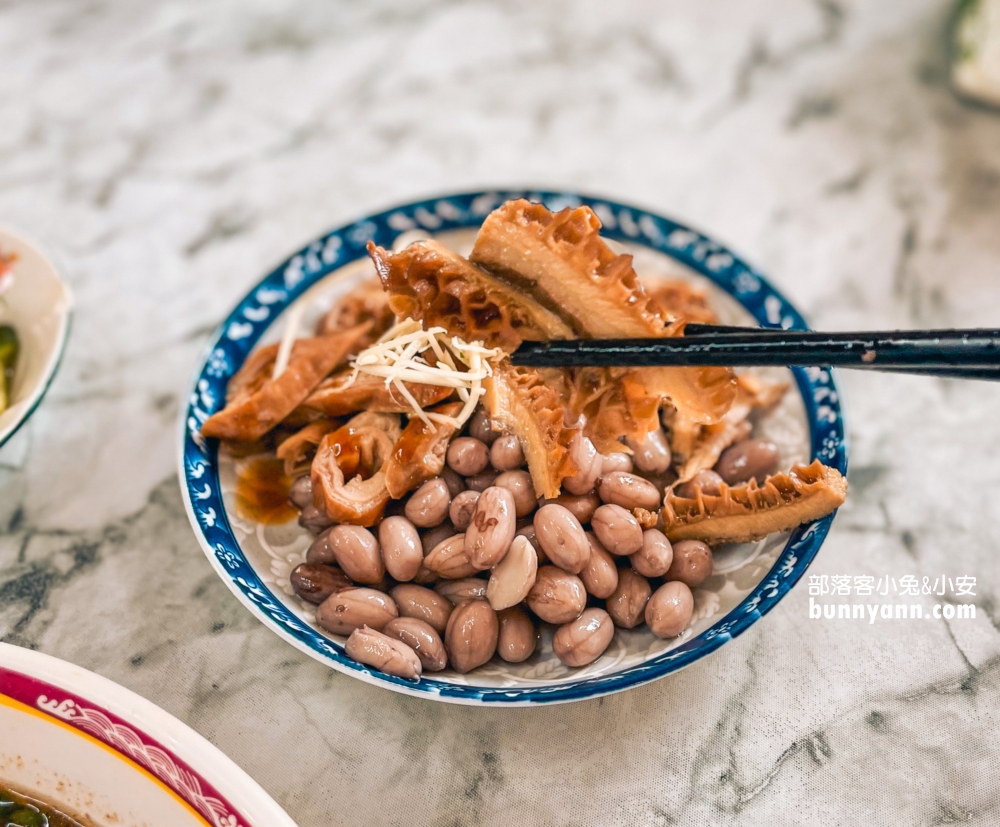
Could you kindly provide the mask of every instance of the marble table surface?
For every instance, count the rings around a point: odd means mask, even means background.
[[[851,440],[850,496],[810,574],[977,578],[975,621],[843,623],[809,620],[805,581],[752,630],[680,674],[604,700],[536,710],[458,708],[401,697],[330,671],[283,643],[240,606],[204,560],[183,512],[175,469],[179,411],[193,367],[214,325],[264,270],[311,237],[367,211],[437,192],[506,185],[582,188],[651,207],[708,230],[759,266],[823,329],[996,325],[1000,306],[1000,115],[957,102],[947,86],[947,0],[798,0],[411,2],[11,0],[0,4],[0,221],[21,227],[60,257],[78,298],[70,349],[49,396],[26,428],[0,451],[0,637],[71,660],[126,685],[180,717],[234,758],[303,825],[736,825],[1000,823],[1000,469],[999,386],[875,375],[844,375]]]

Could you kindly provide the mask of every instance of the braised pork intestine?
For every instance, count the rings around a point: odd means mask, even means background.
[[[386,487],[392,498],[399,499],[425,481],[439,475],[444,467],[447,448],[457,429],[448,422],[424,422],[416,417],[412,417],[402,432],[385,464]],[[433,411],[453,418],[462,409],[462,402],[451,402],[438,407]]]
[[[284,471],[287,477],[295,477],[307,472],[317,448],[324,436],[338,427],[338,421],[324,418],[309,423],[281,442],[276,449],[276,456],[284,462]]]
[[[364,412],[351,419],[345,426],[323,437],[311,465],[311,473],[314,504],[336,523],[370,526],[376,524],[382,517],[390,498],[386,483],[385,465],[401,435],[401,429],[398,415]]]

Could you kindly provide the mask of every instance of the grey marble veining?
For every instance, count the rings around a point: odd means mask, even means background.
[[[605,700],[538,710],[478,710],[405,699],[334,673],[281,642],[237,603],[206,562],[184,517],[175,472],[177,416],[189,376],[213,326],[266,268],[315,234],[363,212],[433,192],[518,184],[586,189],[650,206],[706,229],[759,265],[822,328],[995,325],[1000,311],[1000,116],[956,102],[946,86],[946,29],[951,9],[945,0],[802,0],[530,3],[24,2],[0,4],[0,220],[22,227],[61,257],[78,298],[70,349],[46,403],[0,455],[0,636],[72,660],[135,689],[192,725],[240,763],[305,827],[332,824],[742,825],[999,823],[1000,819],[1000,563],[999,388],[932,379],[844,375],[852,444],[850,497],[811,573],[977,577],[976,622],[842,624],[809,620],[805,582],[741,638],[676,676]]]

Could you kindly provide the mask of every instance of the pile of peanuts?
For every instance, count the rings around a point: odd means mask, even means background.
[[[407,680],[448,667],[463,675],[497,656],[515,664],[533,655],[539,638],[538,621],[554,625],[553,651],[564,664],[576,668],[592,663],[608,648],[617,628],[632,629],[645,622],[656,637],[672,639],[688,627],[694,608],[692,590],[713,573],[711,548],[693,539],[672,544],[658,528],[643,528],[635,514],[659,509],[663,490],[633,468],[662,480],[672,460],[663,430],[650,433],[642,444],[629,443],[634,453],[600,454],[587,437],[576,435],[570,449],[579,474],[563,480],[564,493],[553,501],[537,500],[518,438],[493,431],[481,408],[471,419],[466,434],[451,441],[441,475],[422,484],[405,502],[394,502],[376,529],[332,524],[313,505],[309,476],[296,480],[290,498],[302,511],[300,522],[319,534],[290,578],[296,594],[317,606],[316,621],[325,631],[348,636],[346,652],[353,659]],[[722,483],[768,473],[777,462],[777,450],[770,443],[748,439],[727,450],[714,471],[705,471],[684,486],[700,485],[706,492]]]

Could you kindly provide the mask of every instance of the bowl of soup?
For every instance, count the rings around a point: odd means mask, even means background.
[[[0,646],[0,823],[42,827],[294,827],[294,822],[252,779],[209,742],[152,703],[106,679],[65,661],[7,644]]]

